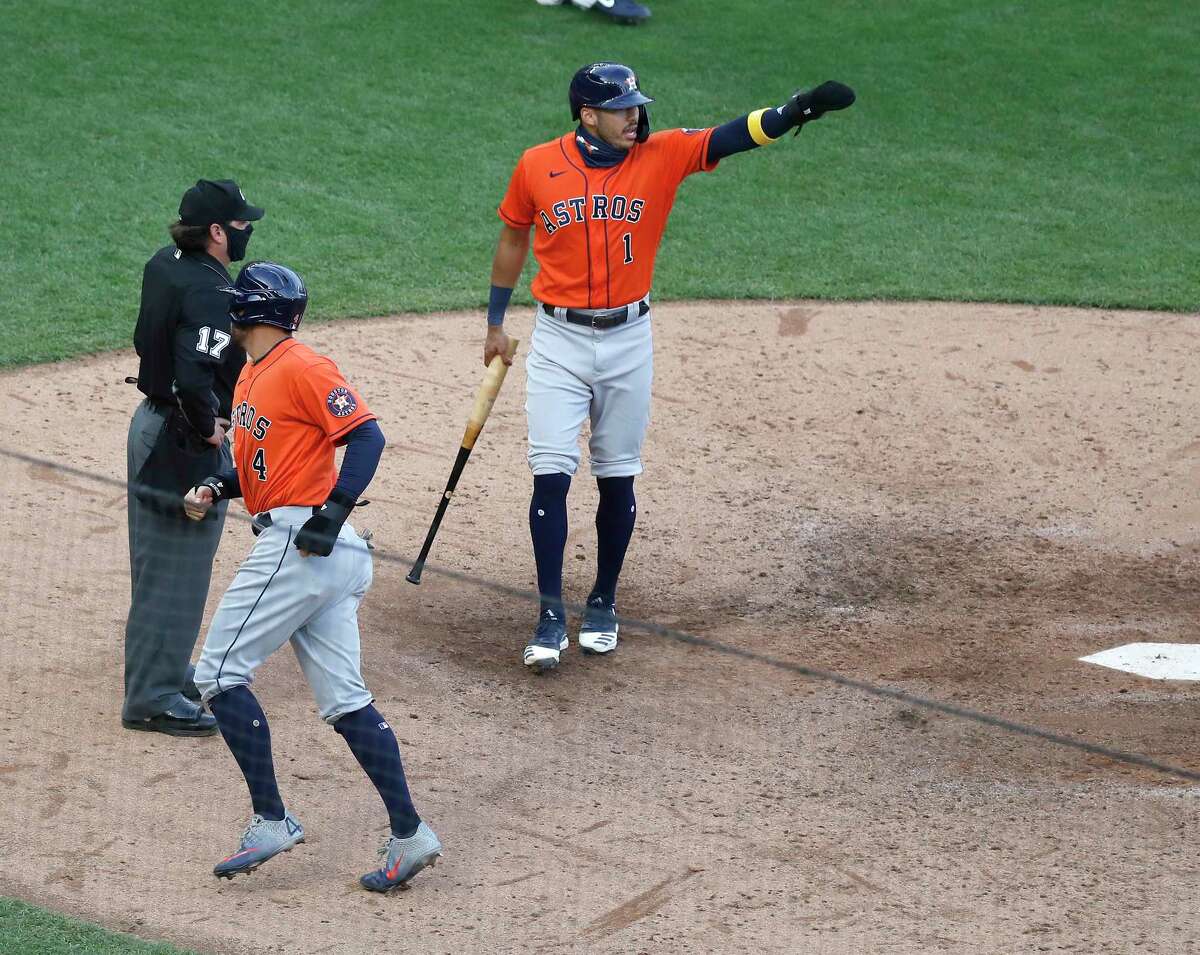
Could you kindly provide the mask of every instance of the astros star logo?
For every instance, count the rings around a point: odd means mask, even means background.
[[[341,418],[352,414],[358,409],[357,401],[352,392],[344,386],[340,386],[333,389],[327,397],[327,407],[330,413],[336,417]]]

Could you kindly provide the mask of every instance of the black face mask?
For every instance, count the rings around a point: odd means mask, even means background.
[[[226,223],[224,227],[227,236],[228,246],[227,253],[231,262],[239,261],[244,258],[249,239],[253,231],[253,226],[249,224],[243,229],[237,229]]]

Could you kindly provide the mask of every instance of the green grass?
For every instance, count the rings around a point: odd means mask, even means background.
[[[42,910],[18,901],[0,897],[0,955],[111,955],[184,955],[184,951],[164,944],[147,943],[131,936],[108,932],[97,927]]]
[[[645,28],[619,28],[583,11],[508,0],[243,4],[217,0],[200,8],[129,0],[22,3],[0,0],[3,242],[0,246],[0,365],[37,361],[129,344],[143,261],[162,243],[183,189],[198,177],[234,176],[267,212],[249,254],[289,262],[309,280],[315,318],[482,306],[498,222],[494,211],[520,150],[567,129],[566,86],[573,69],[595,58],[623,58],[640,70],[656,127],[712,124],[781,100],[797,86],[837,77],[858,89],[859,103],[768,149],[728,159],[717,173],[684,184],[659,262],[657,297],[796,297],[996,300],[1193,310],[1199,303],[1200,134],[1193,103],[1200,80],[1200,17],[1178,0],[1060,0],[1054,3],[917,0],[848,5],[796,0],[658,0]]]

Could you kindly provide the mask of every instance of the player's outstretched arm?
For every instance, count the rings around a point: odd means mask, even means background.
[[[804,90],[795,94],[781,107],[760,109],[723,125],[714,130],[709,142],[707,157],[710,164],[733,154],[771,144],[794,127],[797,135],[805,123],[818,119],[826,113],[847,108],[855,102],[854,90],[842,83],[830,80],[811,90]]]
[[[503,331],[503,320],[513,291],[522,271],[529,251],[530,239],[529,228],[520,229],[504,224],[501,230],[493,263],[487,317],[488,328],[484,346],[484,365],[488,366],[496,355],[500,355],[507,366],[513,364],[510,356],[508,335]]]

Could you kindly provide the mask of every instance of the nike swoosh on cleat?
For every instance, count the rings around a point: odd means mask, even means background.
[[[242,850],[222,860],[223,863],[227,863],[244,855],[254,852],[256,850],[252,848],[248,849]]]

